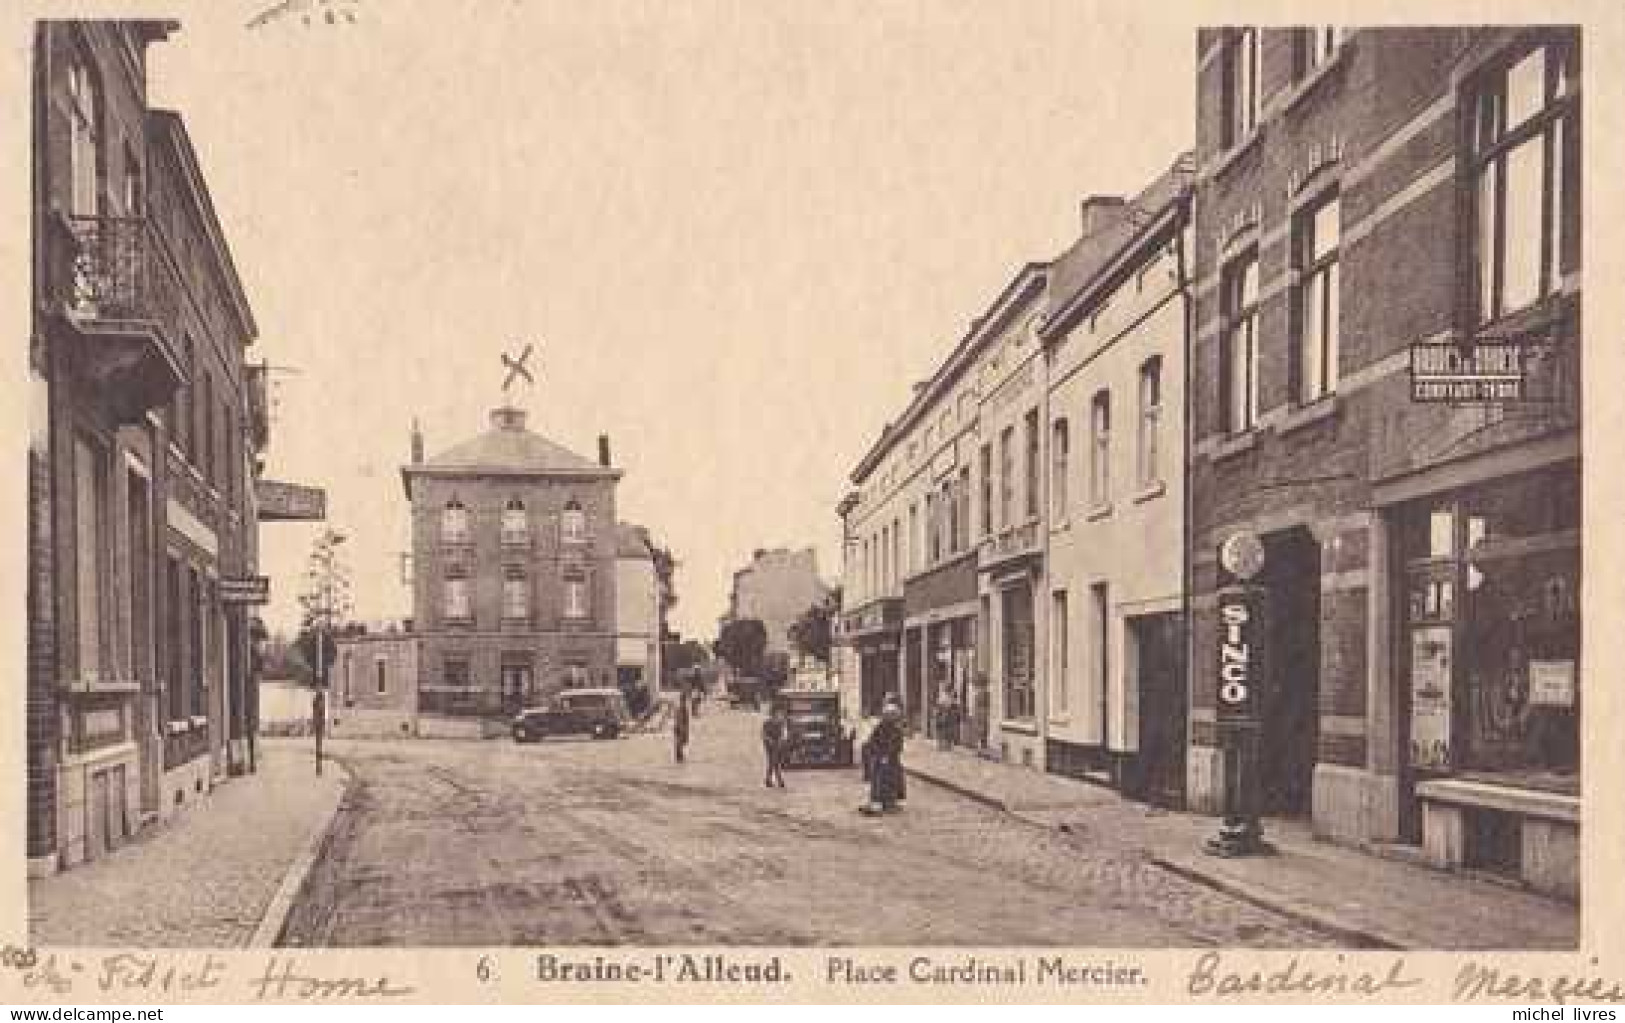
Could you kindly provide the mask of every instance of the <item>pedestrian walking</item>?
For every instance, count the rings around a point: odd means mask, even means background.
[[[686,686],[679,694],[675,704],[672,722],[672,731],[674,747],[674,758],[677,763],[685,763],[685,748],[689,741],[690,719],[688,694]]]
[[[866,745],[870,784],[869,801],[860,808],[860,812],[871,815],[896,811],[902,798],[903,772],[901,758],[904,740],[902,708],[900,704],[888,703],[882,709],[881,719],[872,732]]]
[[[766,764],[764,787],[785,788],[782,767],[788,752],[788,725],[783,704],[774,703],[761,727],[761,734]]]
[[[938,750],[946,751],[951,748],[954,733],[958,725],[959,705],[951,685],[945,682],[940,688],[935,709],[935,725]]]

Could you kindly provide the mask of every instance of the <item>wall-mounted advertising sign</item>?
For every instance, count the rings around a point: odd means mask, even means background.
[[[1417,402],[1459,404],[1494,403],[1524,400],[1525,394],[1524,348],[1516,342],[1481,341],[1467,346],[1446,342],[1416,344],[1411,347],[1412,400]]]
[[[1263,631],[1261,591],[1254,588],[1222,590],[1218,597],[1217,618],[1218,626],[1217,649],[1218,666],[1217,703],[1217,720],[1220,724],[1237,725],[1257,723],[1259,711],[1259,688],[1263,681],[1262,639]]]

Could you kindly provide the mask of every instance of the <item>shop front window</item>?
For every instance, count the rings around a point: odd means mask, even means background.
[[[1411,517],[1404,542],[1407,555],[1406,613],[1409,635],[1411,764],[1417,771],[1485,777],[1559,791],[1578,791],[1580,633],[1578,599],[1581,578],[1578,475],[1572,467],[1527,474],[1483,485],[1433,501]]]
[[[1004,718],[1013,721],[1031,721],[1034,716],[1034,665],[1033,661],[1034,631],[1032,592],[1028,586],[1017,586],[1003,591],[1003,630]]]

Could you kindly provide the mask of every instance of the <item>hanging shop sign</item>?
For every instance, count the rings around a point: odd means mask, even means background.
[[[244,604],[261,605],[269,602],[269,578],[265,575],[235,578],[222,578],[219,582],[219,595],[222,602],[230,604]]]
[[[1427,770],[1448,770],[1451,760],[1451,678],[1452,632],[1448,625],[1413,628],[1411,635],[1411,718],[1410,757],[1412,767]]]
[[[255,480],[255,498],[257,509],[257,518],[261,521],[325,521],[325,492],[322,488],[302,485],[267,479]]]

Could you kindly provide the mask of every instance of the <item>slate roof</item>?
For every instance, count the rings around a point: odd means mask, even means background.
[[[516,417],[418,464],[404,467],[406,474],[442,475],[447,474],[534,474],[612,477],[621,476],[620,470],[603,466],[593,460],[575,453],[523,426],[521,417]],[[494,416],[494,423],[500,422],[499,416]]]

